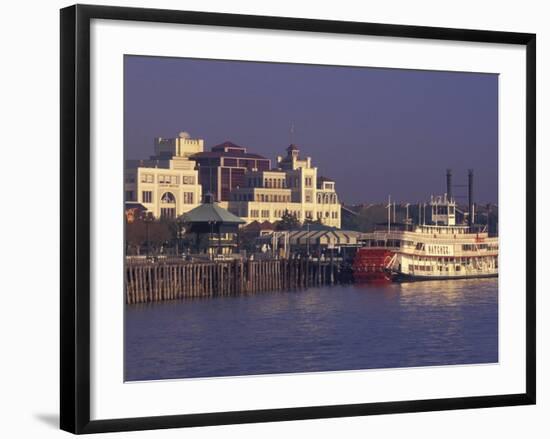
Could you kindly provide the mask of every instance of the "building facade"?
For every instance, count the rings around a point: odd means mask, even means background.
[[[203,148],[203,139],[190,139],[187,133],[181,133],[177,139],[155,139],[155,148],[156,156],[146,161],[130,161],[126,163],[125,178],[125,196],[126,202],[135,202],[140,203],[157,218],[175,218],[198,206],[202,200],[202,189],[199,183],[196,162],[187,158]]]
[[[248,172],[267,170],[271,167],[271,160],[257,154],[248,153],[246,148],[227,141],[219,145],[213,146],[209,152],[199,152],[189,157],[197,162],[199,171],[199,182],[202,186],[204,193],[209,193],[213,194],[215,201],[229,201],[231,191],[244,185],[244,176]]]
[[[296,217],[299,222],[318,221],[325,225],[341,228],[341,207],[333,180],[317,175],[317,168],[312,165],[311,157],[301,158],[297,145],[291,145],[286,149],[287,155],[277,157],[277,168],[271,168],[271,160],[257,154],[249,153],[246,148],[229,142],[214,146],[210,151],[204,151],[204,140],[192,139],[187,132],[181,132],[177,138],[154,138],[155,155],[148,160],[126,161],[125,184],[126,201],[140,203],[157,218],[161,217],[176,218],[201,204],[203,195],[211,194],[221,207],[242,218],[248,223],[256,221],[273,223],[280,220],[288,212]]]
[[[244,219],[249,223],[255,221],[279,221],[287,211],[295,216],[301,223],[307,220],[314,221],[319,221],[326,225],[340,228],[341,224],[340,209],[340,204],[335,188],[335,182],[327,178],[317,176],[317,168],[312,166],[310,157],[303,159],[299,157],[299,148],[295,145],[290,145],[287,149],[287,156],[277,158],[278,169],[255,170],[245,173],[243,185],[232,190],[227,205],[230,211]]]

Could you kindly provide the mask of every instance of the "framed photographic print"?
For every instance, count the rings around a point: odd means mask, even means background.
[[[85,433],[535,404],[535,38],[534,34],[193,12],[77,5],[61,10],[61,428],[74,433]]]

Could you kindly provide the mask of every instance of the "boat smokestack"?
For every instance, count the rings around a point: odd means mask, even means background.
[[[452,197],[452,171],[451,169],[447,169],[446,173],[447,191],[447,195],[449,199],[449,201]]]
[[[469,206],[468,211],[469,213],[468,218],[468,222],[469,226],[473,226],[475,222],[474,215],[475,215],[474,210],[474,174],[473,169],[468,169],[468,202]]]

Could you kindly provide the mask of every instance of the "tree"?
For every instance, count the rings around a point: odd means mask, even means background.
[[[142,247],[149,245],[149,248],[153,254],[168,243],[173,236],[173,228],[169,222],[162,220],[154,220],[146,222],[143,217],[139,217],[131,222],[126,222],[126,253],[135,252],[138,256]],[[149,243],[146,242],[149,238]]]
[[[149,224],[149,240],[154,253],[155,252],[158,253],[161,247],[165,247],[168,242],[172,236],[171,230],[169,225],[167,221],[160,220],[156,220]]]
[[[140,249],[142,245],[146,240],[146,227],[144,222],[140,218],[133,221],[126,223],[126,254],[133,253],[140,255]]]
[[[298,228],[300,223],[299,222],[295,214],[291,213],[287,210],[286,209],[284,213],[281,218],[281,219],[277,224],[276,228],[278,229],[276,230],[290,230]]]
[[[178,246],[178,241],[181,236],[180,232],[182,227],[180,223],[177,219],[168,217],[160,217],[159,223],[163,229],[162,231],[165,242],[169,247],[174,249],[175,254],[178,254],[179,251]]]

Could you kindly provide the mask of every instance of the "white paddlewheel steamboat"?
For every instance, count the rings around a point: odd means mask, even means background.
[[[456,202],[446,195],[433,197],[429,205],[431,209],[431,224],[404,224],[400,227],[388,225],[388,229],[363,234],[364,247],[358,249],[353,268],[356,281],[373,281],[451,279],[498,277],[498,237],[490,237],[487,228],[470,224],[456,224]]]

